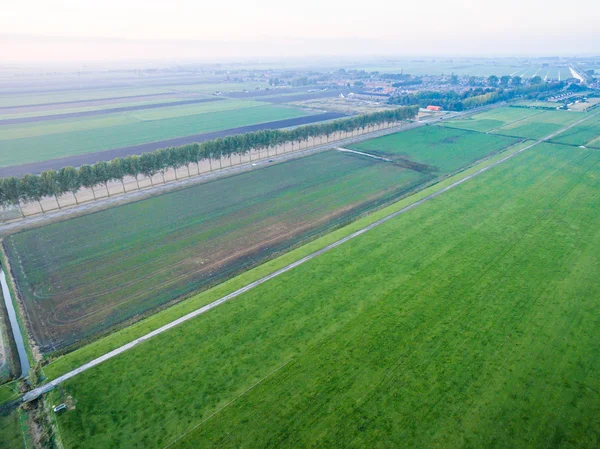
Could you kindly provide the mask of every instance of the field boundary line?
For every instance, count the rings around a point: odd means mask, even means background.
[[[160,334],[213,309],[228,301],[237,297],[272,279],[281,275],[363,234],[393,219],[450,190],[520,154],[542,143],[600,113],[600,111],[568,126],[507,155],[500,159],[491,163],[439,190],[428,195],[423,198],[364,227],[340,239],[289,264],[214,301],[160,327],[138,338],[84,364],[62,375],[42,386],[28,392],[22,397],[25,403],[33,400],[73,377],[122,353]]]

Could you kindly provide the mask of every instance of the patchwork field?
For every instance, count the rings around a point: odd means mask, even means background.
[[[471,130],[481,132],[487,132],[500,127],[517,122],[536,115],[540,114],[540,111],[521,108],[501,107],[497,107],[481,113],[453,120],[445,121],[445,126]]]
[[[378,138],[353,145],[349,148],[389,158],[402,165],[427,173],[452,172],[466,165],[503,149],[510,145],[517,143],[519,140],[511,137],[495,136],[474,132],[437,126],[428,126]]]
[[[302,447],[568,447],[595,448],[600,437],[600,346],[598,313],[600,234],[600,152],[561,145],[542,144],[347,243],[217,308],[72,379],[50,394],[53,402],[68,400],[74,407],[57,417],[63,442],[67,448]]]
[[[30,118],[44,116],[54,116],[59,114],[72,113],[87,113],[93,111],[100,111],[120,107],[144,107],[151,104],[166,104],[183,100],[182,96],[172,95],[156,95],[158,96],[136,97],[132,99],[108,100],[99,100],[91,101],[86,105],[82,105],[77,103],[71,104],[48,105],[0,109],[0,120],[9,119]]]
[[[529,139],[539,139],[544,137],[584,118],[586,113],[567,111],[547,111],[522,108],[501,107],[461,119],[446,121],[445,126],[476,131]],[[589,127],[594,118],[590,121],[586,122],[572,129]],[[569,130],[564,136],[570,135],[573,130]],[[562,139],[562,135],[556,138]]]
[[[35,338],[44,353],[60,349],[223,278],[265,257],[336,224],[343,222],[372,207],[391,200],[438,176],[447,174],[516,143],[518,139],[438,127],[422,127],[417,129],[365,142],[355,148],[390,157],[395,163],[387,163],[363,156],[331,151],[208,183],[192,188],[8,237],[5,246],[24,299]]]
[[[582,145],[600,149],[600,115],[598,115],[582,123],[559,135],[552,139],[553,142],[562,143],[570,145]]]
[[[196,105],[114,114],[103,116],[4,126],[0,126],[0,166],[8,166],[47,160],[61,157],[88,153],[184,136],[309,115],[308,111],[283,106],[265,105],[256,102],[236,101],[232,100],[204,103]]]
[[[211,95],[219,91],[225,93],[247,91],[268,87],[265,82],[221,83],[202,82],[196,77],[190,81],[186,82],[180,77],[176,77],[169,80],[142,81],[141,85],[136,85],[140,81],[131,78],[124,80],[113,79],[97,81],[98,85],[92,88],[88,82],[79,86],[75,80],[69,84],[63,84],[54,88],[41,86],[34,90],[26,90],[22,92],[14,87],[7,88],[5,92],[0,94],[0,108],[5,110],[17,107],[51,105],[57,106],[62,104],[78,102],[82,104],[106,99],[122,101],[131,101],[137,97],[150,96],[180,95],[184,94]],[[121,84],[121,87],[111,87],[111,84]],[[143,85],[147,83],[151,85]]]
[[[209,183],[8,237],[5,245],[23,295],[35,338],[44,352],[61,348],[216,281],[290,245],[354,216],[373,206],[399,196],[432,176],[368,158],[330,151]]]
[[[137,87],[130,87],[125,88],[109,89],[91,89],[64,91],[31,93],[16,95],[0,95],[0,107],[6,108],[18,106],[37,105],[52,103],[60,103],[78,101],[86,101],[103,99],[108,98],[116,98],[142,96],[149,95],[164,94],[166,91],[159,88]]]
[[[574,123],[585,117],[583,113],[572,112],[568,111],[544,111],[542,113],[532,116],[521,121],[506,125],[496,129],[492,132],[499,134],[514,136],[532,139],[539,139],[559,130],[567,125]]]

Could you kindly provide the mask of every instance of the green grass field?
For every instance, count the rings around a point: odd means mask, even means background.
[[[67,382],[62,389],[53,392],[53,401],[71,397],[75,408],[57,417],[66,448],[143,447],[230,447],[583,447],[596,448],[599,436],[600,368],[597,303],[600,210],[600,152],[545,144],[532,149],[441,196],[324,255]]]
[[[116,88],[96,89],[70,89],[53,92],[30,93],[22,94],[0,95],[0,107],[35,105],[41,104],[91,100],[99,100],[107,98],[124,97],[180,92],[191,92],[203,95],[211,95],[217,91],[221,91],[225,94],[231,91],[236,92],[247,90],[254,90],[258,87],[268,87],[266,83],[252,82],[242,83],[206,83],[157,86],[153,87],[139,86],[132,86]]]
[[[35,94],[9,95],[0,95],[0,107],[19,106],[76,101],[106,99],[104,98],[127,97],[164,93],[169,91],[160,88],[146,87],[132,87],[108,89],[87,89],[67,91],[49,92]]]
[[[0,140],[9,140],[63,134],[68,132],[87,131],[103,128],[115,127],[149,121],[154,121],[196,115],[268,106],[268,104],[249,100],[225,100],[206,103],[167,107],[150,110],[131,111],[97,116],[66,119],[2,126],[0,130]],[[202,116],[195,118],[201,123]]]
[[[507,135],[532,139],[540,139],[556,131],[585,117],[584,113],[573,112],[569,111],[544,111],[525,119],[493,130],[497,134]]]
[[[207,112],[191,115],[187,106],[173,108],[174,112],[167,107],[156,111],[141,111],[134,113],[126,113],[110,114],[106,116],[45,122],[24,125],[4,126],[0,129],[0,166],[9,166],[110,149],[123,147],[188,135],[196,134],[308,115],[306,111],[289,107],[269,105],[265,106],[243,107],[247,102],[236,102],[230,103],[225,101],[198,105],[196,107],[201,110],[218,108],[215,112]],[[180,114],[185,113],[189,115],[176,116],[159,120],[160,116],[168,117],[170,113]],[[237,103],[237,108],[229,110],[217,110],[220,108],[232,106]]]
[[[111,103],[93,106],[82,107],[81,105],[75,104],[68,106],[64,106],[58,107],[50,106],[42,108],[29,112],[16,112],[9,110],[0,110],[0,119],[11,119],[53,115],[67,113],[73,113],[104,110],[118,107],[141,106],[151,104],[163,104],[182,100],[182,98],[174,97],[163,99],[159,97],[153,100],[140,101],[132,100],[127,100],[117,103]]]
[[[466,117],[448,121],[444,123],[445,126],[458,128],[482,132],[487,132],[493,129],[501,127],[511,123],[517,122],[533,116],[538,115],[540,111],[521,108],[501,107],[497,107],[478,114],[472,115]]]
[[[52,360],[50,364],[44,367],[45,374],[49,379],[53,379],[85,363],[158,328],[232,292],[312,253],[372,223],[450,185],[455,182],[500,159],[527,146],[530,143],[526,141],[488,158],[456,174],[451,175],[393,203],[370,213],[350,223],[313,240],[215,286],[192,296],[165,309],[159,311],[131,325],[103,337],[73,351]]]
[[[3,449],[26,449],[23,433],[22,434],[20,419],[18,410],[14,410],[8,413],[0,411],[0,446]]]
[[[194,187],[7,237],[5,243],[35,336],[43,351],[62,348],[216,281],[327,228],[346,221],[372,207],[398,197],[432,177],[394,165],[358,156],[330,151],[207,183]]]
[[[445,121],[444,126],[515,137],[531,139],[540,139],[556,131],[585,117],[585,113],[566,111],[553,111],[507,107],[498,107],[482,113],[469,116],[463,119]],[[596,118],[574,128],[586,128]],[[557,142],[564,137],[562,135],[557,137]],[[572,132],[565,132],[564,136],[569,136]]]
[[[399,162],[406,161],[410,165],[415,162],[423,166],[422,170],[434,172],[452,172],[466,165],[503,149],[510,145],[515,144],[518,140],[514,138],[499,136],[494,136],[468,131],[437,126],[427,126],[367,141],[352,145],[350,148],[390,158]]]
[[[591,147],[600,148],[600,115],[598,115],[578,125],[577,125],[552,139],[553,142],[562,143],[570,145],[575,145],[579,146],[582,145]]]

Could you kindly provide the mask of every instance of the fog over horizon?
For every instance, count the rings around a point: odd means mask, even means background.
[[[207,61],[260,58],[298,58],[320,56],[356,57],[373,56],[566,56],[599,54],[600,32],[596,22],[600,16],[600,1],[582,0],[571,6],[556,0],[506,0],[499,4],[475,3],[468,0],[447,1],[435,0],[425,3],[394,3],[378,0],[367,2],[332,0],[325,1],[308,0],[299,5],[291,6],[272,0],[260,0],[251,3],[238,0],[212,3],[177,0],[166,2],[158,0],[109,0],[99,3],[64,0],[49,2],[30,0],[6,5],[0,18],[0,49],[5,63],[109,61],[128,60],[184,60]]]

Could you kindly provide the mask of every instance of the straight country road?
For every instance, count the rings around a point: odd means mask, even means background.
[[[27,392],[22,398],[24,402],[32,401],[62,383],[85,371],[125,352],[146,341],[179,325],[211,310],[232,299],[321,255],[379,226],[464,183],[516,156],[546,141],[599,114],[599,111],[586,117],[564,128],[511,153],[500,159],[421,199],[395,212],[388,215],[361,229],[356,231],[349,235],[284,267],[269,274],[217,300],[183,316],[149,333],[103,355],[53,380],[42,386]]]

